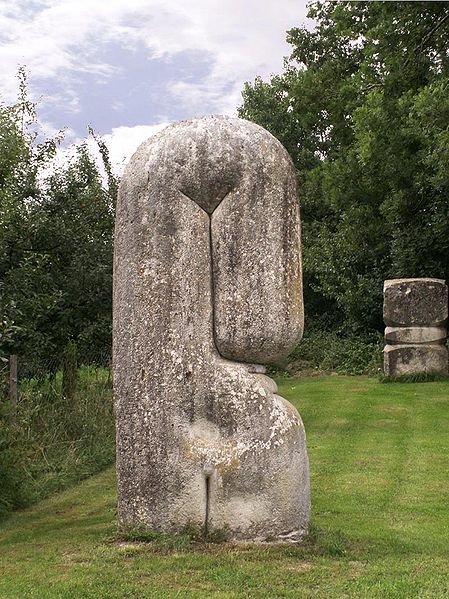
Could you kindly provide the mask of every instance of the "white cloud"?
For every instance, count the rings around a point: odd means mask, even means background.
[[[240,102],[243,83],[258,75],[266,77],[282,69],[282,58],[291,51],[285,40],[286,29],[306,23],[306,0],[0,0],[0,63],[1,97],[8,102],[13,101],[17,93],[16,73],[18,66],[25,65],[30,74],[30,91],[34,97],[43,93],[42,101],[45,106],[63,107],[66,115],[88,110],[80,103],[79,84],[87,74],[95,76],[96,81],[112,80],[121,71],[120,57],[105,59],[108,43],[126,50],[145,51],[147,60],[162,58],[175,62],[183,51],[197,53],[199,59],[211,65],[207,74],[197,78],[187,76],[177,81],[167,79],[157,92],[160,96],[157,115],[169,114],[166,107],[175,104],[186,118],[214,112],[232,114]],[[121,127],[120,119],[124,112],[122,103],[112,98],[108,105],[116,125],[103,137],[110,151],[111,160],[117,173],[121,174],[124,165],[140,143],[166,125],[167,117],[160,116],[158,124]],[[51,111],[47,110],[43,131],[51,136],[59,124],[51,122]],[[82,135],[82,131],[67,130],[66,140],[71,143]],[[95,122],[94,107],[88,107],[92,113],[83,115],[85,123]],[[61,160],[70,156],[71,149],[61,149],[59,156]],[[93,150],[95,145],[91,139],[88,143]]]
[[[121,175],[123,171],[124,167],[138,147],[142,143],[148,138],[166,127],[170,123],[162,123],[155,125],[142,125],[131,127],[125,127],[123,126],[112,129],[111,133],[101,136],[109,151],[111,163],[117,175]],[[93,141],[88,142],[94,153],[97,151]]]
[[[51,88],[51,80],[57,80],[64,88],[62,101],[77,104],[76,78],[85,73],[95,73],[100,78],[112,78],[121,65],[112,65],[99,59],[98,50],[107,43],[115,42],[129,49],[145,45],[149,57],[173,56],[187,50],[201,52],[214,62],[211,71],[204,81],[171,84],[168,89],[176,101],[184,103],[187,109],[197,114],[207,104],[214,112],[229,112],[238,102],[244,80],[252,80],[256,75],[267,76],[282,69],[282,57],[290,51],[285,42],[285,30],[304,22],[306,13],[305,0],[50,0],[35,2],[31,0],[0,0],[0,73],[3,95],[9,101],[15,96],[17,87],[14,77],[18,65],[26,64],[34,82],[47,81]]]
[[[120,177],[123,173],[125,167],[127,163],[140,144],[166,127],[170,123],[161,123],[156,125],[144,125],[132,127],[121,127],[113,128],[111,133],[101,136],[101,138],[106,144],[109,152],[109,156],[114,173]],[[82,143],[86,143],[90,153],[95,159],[105,183],[106,181],[106,175],[100,153],[96,142],[92,137],[84,138],[75,138],[72,131],[66,131],[66,139],[70,141],[70,145],[62,145],[57,150],[56,155],[46,167],[42,169],[40,174],[42,181],[57,169],[67,166],[76,156],[76,148]],[[46,133],[55,135],[59,132],[53,131],[49,126]]]

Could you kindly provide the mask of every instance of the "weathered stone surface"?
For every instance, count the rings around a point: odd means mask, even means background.
[[[307,530],[310,513],[309,479],[304,427],[296,409],[276,393],[276,383],[263,374],[261,363],[284,357],[301,337],[303,319],[300,262],[299,225],[294,169],[284,149],[267,131],[246,121],[219,116],[174,124],[144,143],[132,158],[121,181],[117,213],[114,265],[114,389],[116,406],[119,519],[123,527],[138,524],[165,531],[177,531],[190,524],[216,529],[227,527],[233,539],[298,538]]]
[[[389,344],[444,344],[447,336],[445,327],[386,327],[385,332],[385,341]]]
[[[386,280],[384,284],[384,322],[390,326],[441,326],[446,323],[448,316],[448,291],[444,280],[428,278],[408,279]]]
[[[395,377],[408,374],[425,373],[425,372],[447,374],[448,372],[448,353],[446,347],[441,345],[387,345],[384,349],[384,371],[386,375]]]

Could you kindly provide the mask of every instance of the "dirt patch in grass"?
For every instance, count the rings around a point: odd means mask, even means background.
[[[311,570],[314,566],[312,562],[306,561],[298,561],[293,563],[283,564],[282,567],[283,569],[289,571],[302,572]]]

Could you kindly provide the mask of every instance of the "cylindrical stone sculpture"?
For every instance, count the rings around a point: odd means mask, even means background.
[[[384,282],[384,321],[387,326],[385,330],[384,367],[384,374],[392,377],[426,372],[444,374],[448,374],[448,353],[445,344],[447,335],[446,326],[448,315],[448,290],[444,280],[428,278],[402,279],[388,280]]]
[[[123,528],[138,525],[173,533],[193,524],[207,531],[225,529],[232,540],[298,539],[307,531],[310,514],[309,476],[304,427],[296,409],[276,393],[276,383],[265,375],[263,365],[289,354],[302,335],[303,307],[301,279],[300,228],[295,169],[285,149],[269,132],[254,124],[237,118],[208,117],[174,124],[142,144],[132,158],[121,181],[117,211],[114,264],[114,386],[117,426],[118,518]]]

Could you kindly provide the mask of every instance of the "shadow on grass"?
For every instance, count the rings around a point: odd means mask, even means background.
[[[106,540],[108,544],[146,544],[151,552],[166,554],[193,551],[220,551],[220,548],[227,551],[231,548],[237,551],[246,551],[250,549],[265,551],[274,551],[283,555],[303,557],[319,556],[328,557],[341,557],[358,548],[357,544],[353,542],[342,531],[330,531],[311,525],[309,534],[300,542],[292,543],[267,541],[259,543],[229,541],[229,535],[226,529],[205,532],[203,528],[191,526],[187,527],[177,534],[162,533],[139,526],[125,531],[121,531]]]
[[[380,383],[414,383],[437,382],[449,382],[449,375],[441,374],[440,372],[432,371],[424,372],[406,374],[394,377],[381,374],[379,375],[378,379]]]
[[[107,540],[112,543],[132,543],[147,544],[154,552],[163,553],[170,553],[183,551],[207,549],[212,545],[225,544],[228,539],[228,533],[226,529],[219,529],[212,531],[205,531],[204,528],[191,525],[186,527],[177,534],[164,533],[149,529],[143,526],[138,526],[125,530],[119,530],[117,534]]]

